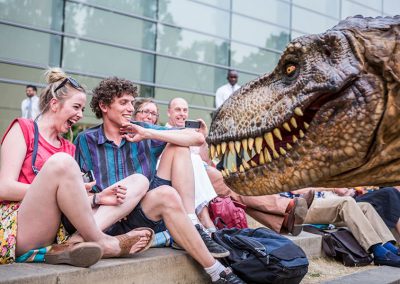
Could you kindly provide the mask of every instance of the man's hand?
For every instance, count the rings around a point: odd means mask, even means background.
[[[198,132],[203,134],[205,138],[206,136],[207,138],[208,132],[208,128],[204,120],[199,118],[199,119],[196,120],[199,121],[200,121],[200,128],[197,130]]]
[[[101,192],[97,194],[96,203],[99,205],[119,205],[125,202],[126,195],[127,189],[125,186],[119,184],[117,185],[113,185],[105,189]]]
[[[120,128],[120,132],[123,138],[130,142],[139,142],[143,140],[148,139],[147,136],[147,130],[144,128],[138,125],[129,123],[124,125]]]

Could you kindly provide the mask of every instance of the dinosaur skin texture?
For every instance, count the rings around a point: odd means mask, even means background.
[[[238,90],[219,108],[214,116],[207,141],[210,146],[210,156],[215,160],[223,160],[224,168],[222,172],[226,184],[241,195],[266,195],[308,187],[337,187],[400,185],[400,16],[389,18],[365,18],[357,16],[346,19],[325,33],[300,37],[289,43],[274,70],[248,83]]]

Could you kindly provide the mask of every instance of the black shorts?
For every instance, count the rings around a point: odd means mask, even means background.
[[[147,227],[153,229],[156,233],[167,230],[163,221],[164,220],[154,221],[149,219],[144,213],[141,206],[140,202],[131,213],[121,220],[113,225],[105,231],[106,234],[114,236],[126,233],[135,228],[142,227]],[[149,191],[160,186],[165,185],[171,185],[171,181],[160,178],[157,176],[155,176],[150,183]]]

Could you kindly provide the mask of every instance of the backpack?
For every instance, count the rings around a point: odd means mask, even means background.
[[[233,200],[229,197],[217,197],[210,201],[208,208],[210,217],[217,229],[230,228],[248,228],[246,214],[244,210],[246,207],[245,205],[240,203]]]
[[[311,233],[322,235],[322,248],[324,252],[327,256],[332,257],[341,262],[346,266],[366,266],[372,262],[372,258],[360,245],[349,230],[342,228],[335,231],[329,231],[318,229],[312,226],[303,226],[304,230]]]
[[[269,283],[284,284],[299,283],[306,274],[308,270],[308,261],[304,251],[290,240],[267,228],[249,229],[239,229],[234,228],[219,230],[214,233],[214,240],[221,245],[230,251],[230,255],[223,259],[244,282],[249,283]]]

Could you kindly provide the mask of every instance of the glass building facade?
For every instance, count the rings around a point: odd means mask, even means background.
[[[160,105],[161,121],[166,122],[166,105],[171,98],[182,97],[189,101],[191,118],[203,117],[209,123],[209,114],[214,108],[214,96],[217,88],[226,83],[227,69],[238,69],[240,85],[273,69],[287,43],[293,38],[310,33],[320,33],[333,26],[341,19],[351,15],[382,16],[400,14],[400,6],[396,0],[198,0],[0,0],[0,128],[1,134],[13,118],[20,115],[20,103],[25,97],[25,84],[34,84],[40,88],[44,86],[43,71],[49,66],[60,66],[69,74],[91,89],[104,77],[117,76],[132,80],[140,87],[140,97],[154,97]],[[91,125],[99,122],[88,107],[82,123]]]

